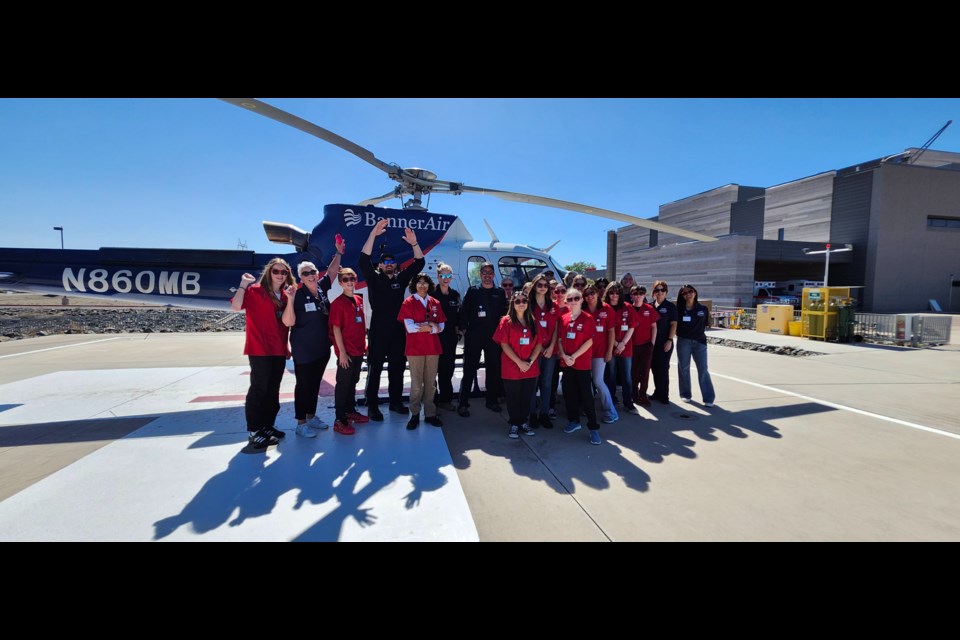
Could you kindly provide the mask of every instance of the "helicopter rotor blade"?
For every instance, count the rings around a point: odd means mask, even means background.
[[[382,202],[390,199],[396,197],[400,197],[397,193],[396,189],[395,189],[381,196],[373,198],[367,199],[357,204],[360,206],[374,206]]]
[[[339,135],[294,115],[254,98],[219,98],[223,101],[259,114],[307,133],[339,147],[365,161],[396,179],[400,170],[399,166],[386,163],[376,158],[372,152]]]
[[[547,197],[469,186],[461,184],[458,186],[460,191],[494,196],[505,200],[568,210],[621,221],[627,223],[699,241],[710,242],[717,241],[714,237],[646,219],[614,211]]]

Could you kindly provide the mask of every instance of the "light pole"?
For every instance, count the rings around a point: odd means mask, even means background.
[[[61,226],[56,226],[52,229],[60,232],[61,242],[61,249],[64,249],[63,230],[65,229]]]
[[[830,254],[833,253],[852,251],[854,245],[850,244],[845,244],[843,248],[836,249],[832,249],[830,243],[826,243],[826,250],[812,251],[806,247],[802,250],[805,255],[811,255],[826,254],[825,272],[823,286],[828,287],[829,266]]]
[[[948,291],[948,306],[947,311],[948,313],[952,312],[952,291],[954,283],[954,275],[952,272],[949,276],[950,281]]]

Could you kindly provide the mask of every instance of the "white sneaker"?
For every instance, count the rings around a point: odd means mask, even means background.
[[[692,398],[688,397],[681,397],[681,400],[686,403],[690,403],[692,402]]]
[[[704,403],[704,406],[708,408],[710,408],[714,407],[714,403],[712,402],[706,402],[708,403]]]
[[[295,431],[298,436],[309,438],[313,438],[317,436],[317,430],[312,427],[308,422],[303,424],[298,424]]]
[[[307,423],[309,425],[314,429],[320,430],[324,430],[329,429],[329,425],[323,422],[318,416],[314,416],[314,417],[308,420]]]

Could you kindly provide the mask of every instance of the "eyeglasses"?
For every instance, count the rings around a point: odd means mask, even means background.
[[[445,280],[449,280],[453,278],[453,274],[440,274],[437,276],[441,279]]]
[[[620,294],[621,293],[614,291],[612,291],[607,294],[612,297],[615,296],[619,296]]]
[[[418,287],[422,285],[426,287],[427,287],[431,286],[429,282],[425,280],[420,280],[416,282],[416,286],[418,286]]]
[[[392,265],[396,264],[396,261],[392,259],[386,259],[381,262],[385,265]]]
[[[577,297],[568,297],[566,298],[566,302],[578,302],[582,300],[583,299],[579,296],[575,296]]]
[[[656,288],[652,291],[655,293],[666,293],[667,290],[662,288]]]
[[[319,271],[315,270],[305,270],[300,273],[301,277],[304,276],[310,276],[317,275]]]
[[[480,274],[482,276],[488,276],[492,277],[494,274],[494,272],[492,271],[481,271]]]
[[[357,280],[357,278],[352,276],[346,276],[341,278],[340,279],[341,282],[353,282]]]
[[[565,294],[567,290],[562,287],[558,287],[554,289],[554,292],[559,295],[561,295]]]
[[[286,270],[271,269],[271,273],[274,275],[281,275],[285,276],[289,275],[290,271]]]

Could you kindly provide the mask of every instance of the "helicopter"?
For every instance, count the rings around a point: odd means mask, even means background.
[[[545,248],[501,241],[485,219],[490,242],[476,240],[458,216],[429,211],[422,201],[432,194],[460,195],[466,193],[492,196],[504,200],[567,210],[603,217],[705,242],[716,238],[661,223],[606,209],[546,197],[479,187],[440,179],[433,172],[422,168],[406,168],[380,160],[369,150],[337,134],[255,98],[221,98],[225,102],[290,126],[338,147],[362,159],[398,184],[387,193],[353,204],[331,204],[324,207],[322,220],[309,232],[286,222],[263,221],[263,227],[270,242],[292,246],[295,251],[283,254],[235,250],[162,249],[105,247],[98,250],[30,249],[0,248],[0,288],[60,295],[90,296],[198,308],[227,310],[243,272],[258,273],[271,258],[281,257],[294,267],[307,259],[323,271],[333,255],[335,235],[342,234],[347,246],[341,264],[355,267],[359,252],[373,226],[386,217],[389,230],[375,247],[374,258],[383,252],[392,253],[402,267],[413,261],[412,249],[402,238],[404,228],[414,229],[426,260],[426,272],[434,274],[439,263],[450,264],[455,274],[454,286],[462,291],[479,282],[479,266],[486,261],[495,265],[495,285],[510,276],[518,287],[543,271],[553,271],[559,278],[564,272],[548,254],[557,243]],[[398,197],[403,208],[388,208],[378,205]],[[330,297],[340,294],[336,282]],[[358,289],[366,287],[361,274]]]

